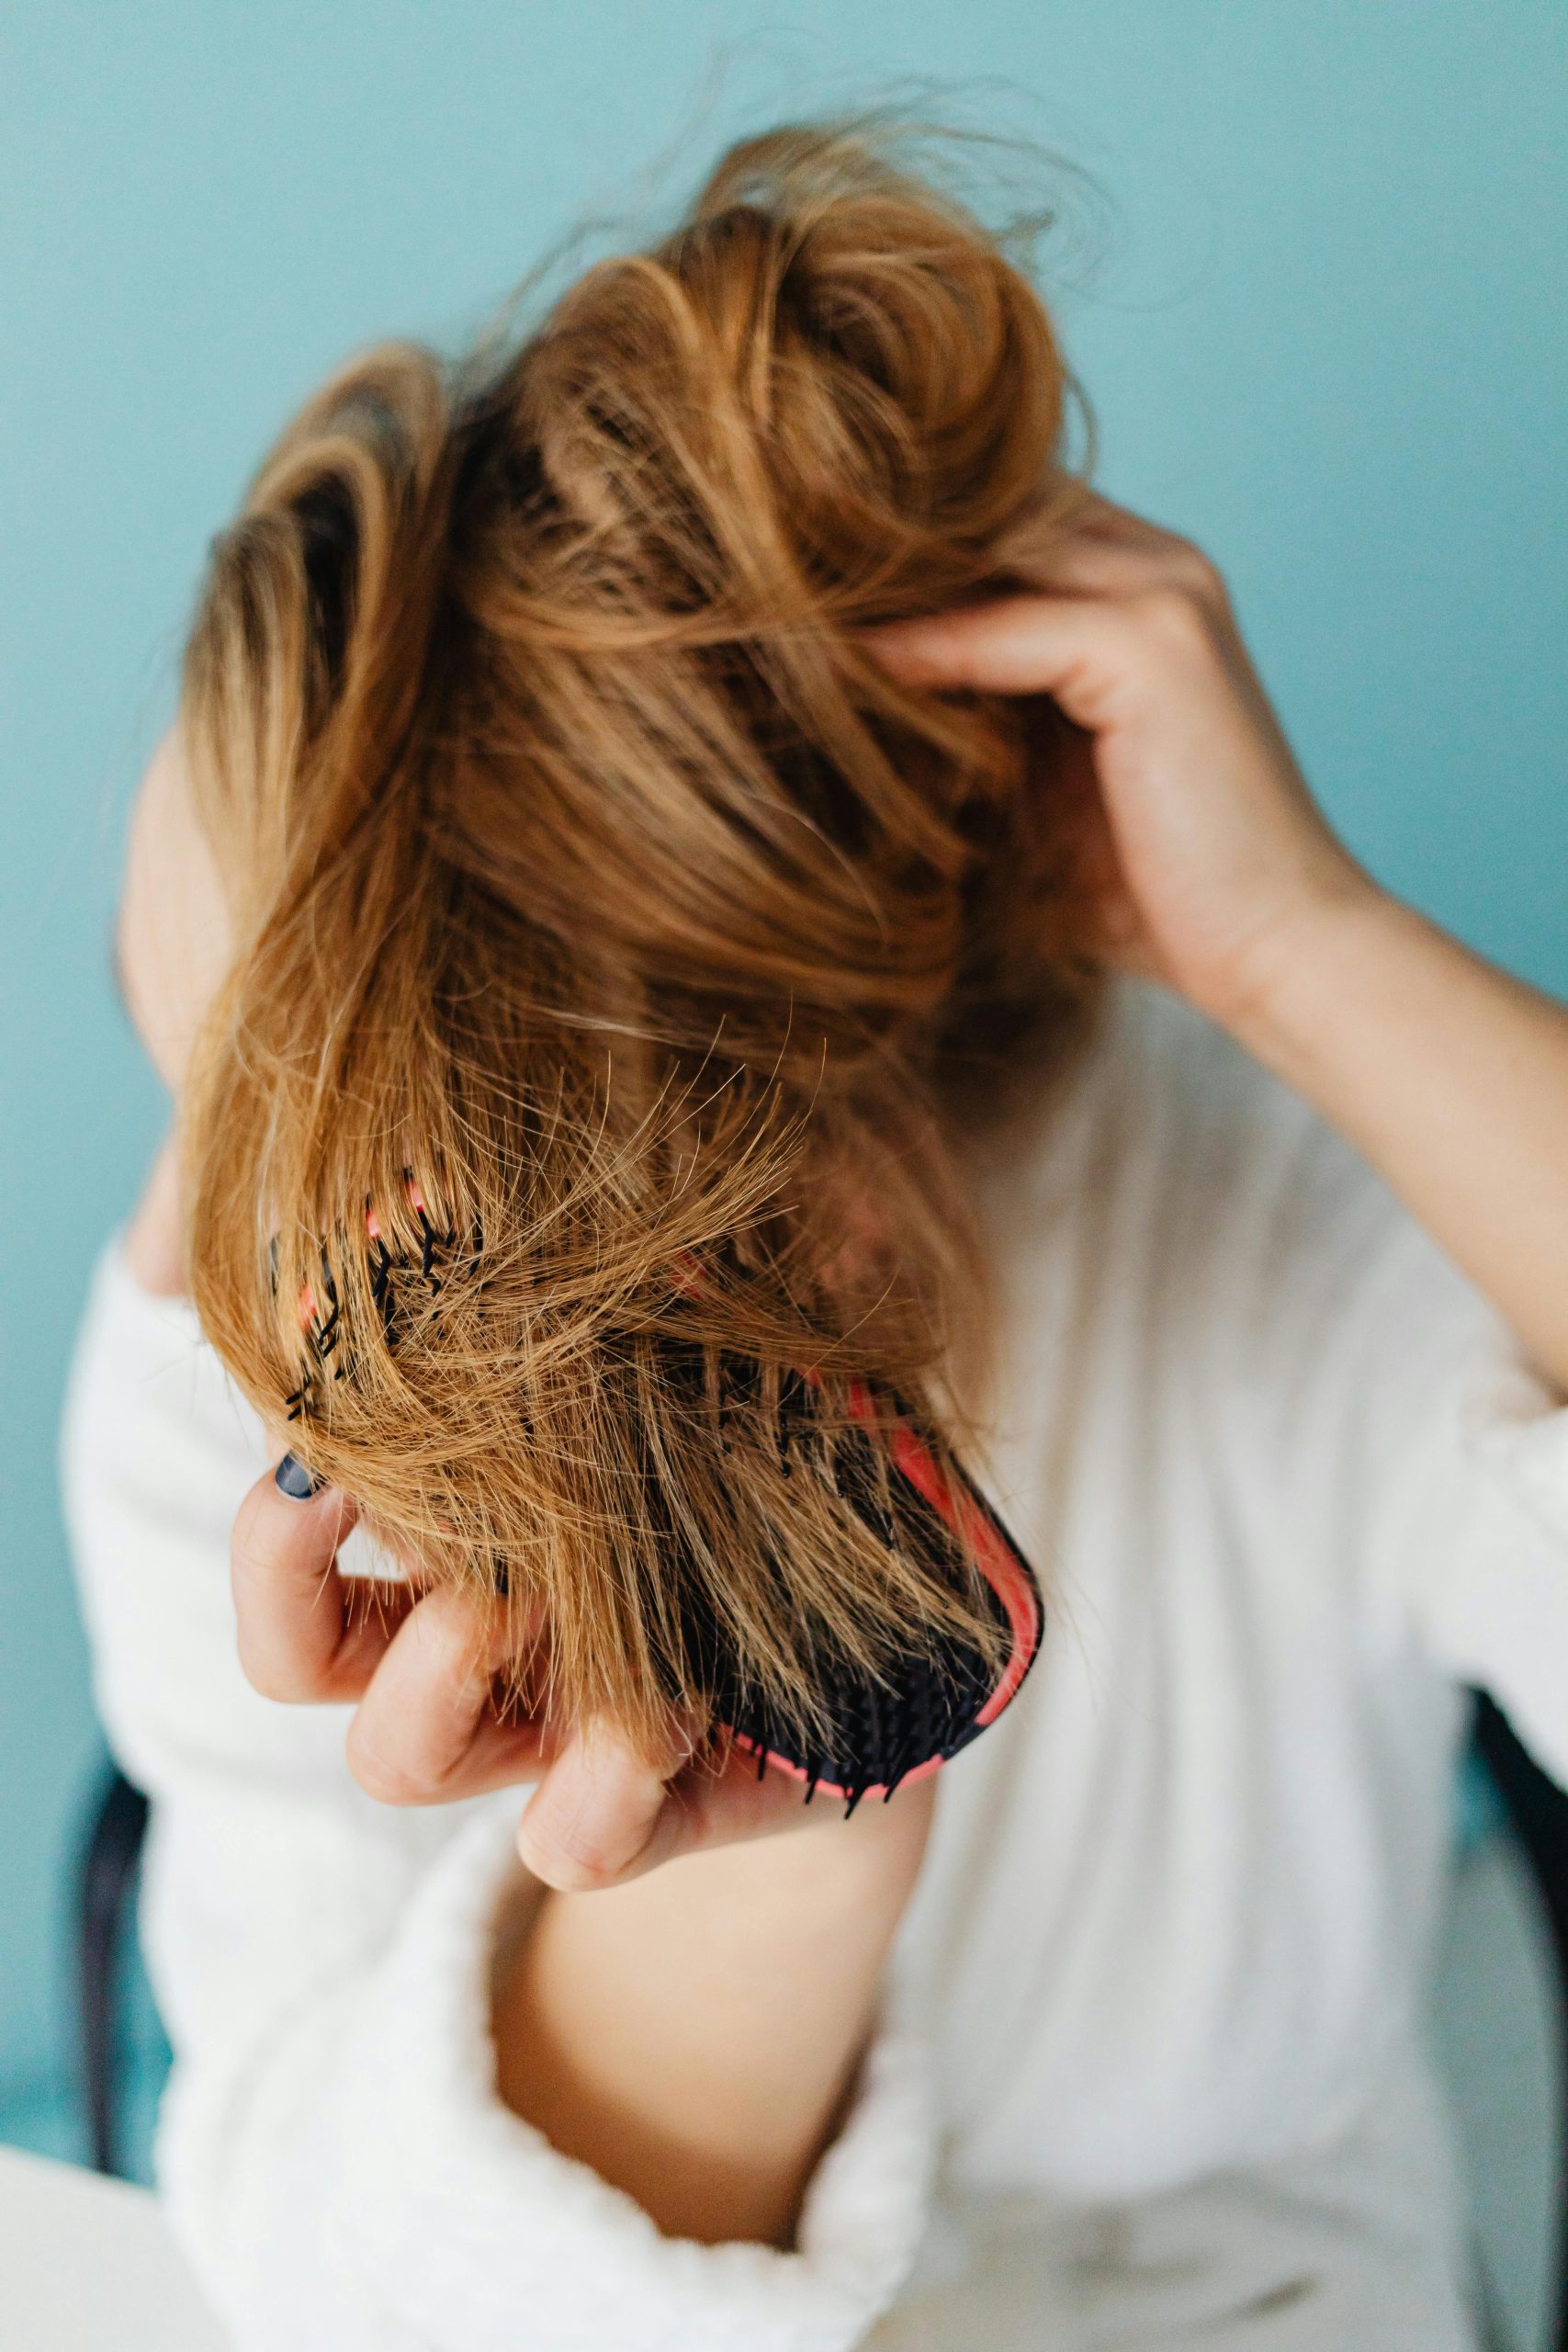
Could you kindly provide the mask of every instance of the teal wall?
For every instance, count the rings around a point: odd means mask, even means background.
[[[637,166],[679,141],[677,182],[742,123],[910,73],[963,85],[962,113],[1024,128],[1089,169],[1111,199],[1062,241],[1063,318],[1101,419],[1107,485],[1209,541],[1223,561],[1310,774],[1348,833],[1384,876],[1506,962],[1568,989],[1563,360],[1568,222],[1568,11],[1545,0],[865,0],[768,10],[709,0],[440,0],[11,1],[0,29],[0,638],[4,664],[0,757],[0,1358],[5,1439],[0,1591],[0,2089],[41,2088],[58,2065],[62,1865],[95,1752],[84,1660],[62,1557],[51,1457],[62,1370],[90,1254],[130,1198],[161,1114],[107,986],[106,945],[126,794],[167,703],[182,617],[206,540],[288,406],[348,346],[382,332],[460,330],[578,213],[626,193]]]

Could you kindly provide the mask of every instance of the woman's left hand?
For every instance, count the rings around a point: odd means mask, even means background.
[[[1111,958],[1166,981],[1226,1026],[1241,1026],[1303,922],[1325,905],[1377,889],[1334,835],[1310,796],[1251,664],[1217,570],[1197,548],[1089,493],[1074,526],[1031,525],[998,549],[1002,561],[1028,586],[1000,600],[869,632],[870,646],[894,676],[914,686],[1050,696],[1089,738],[1107,831],[1104,933]]]
[[[1107,956],[1174,987],[1304,1096],[1378,1168],[1431,1234],[1496,1306],[1542,1371],[1568,1391],[1568,1009],[1498,970],[1377,886],[1337,841],[1312,799],[1251,666],[1216,571],[1194,547],[1089,495],[1071,528],[1044,520],[998,550],[1021,590],[990,604],[868,632],[872,649],[896,677],[916,687],[1047,695],[1084,731],[1094,766],[1102,835],[1088,843],[1087,874],[1100,876]]]

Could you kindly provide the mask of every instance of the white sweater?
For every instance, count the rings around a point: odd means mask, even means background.
[[[144,1295],[112,1246],[96,1272],[67,1415],[65,1484],[105,1720],[119,1758],[156,1801],[143,1903],[150,1962],[178,2058],[161,2127],[160,2170],[175,2225],[238,2345],[260,2352],[1452,2352],[1472,2343],[1445,2128],[1418,2042],[1421,1973],[1439,1894],[1461,1679],[1488,1682],[1548,1768],[1568,1778],[1568,1414],[1517,1359],[1495,1317],[1341,1141],[1223,1038],[1155,992],[1131,989],[1065,1108],[987,1164],[980,1185],[1007,1310],[1005,1408],[987,1485],[1048,1586],[1046,1649],[1011,1712],[942,1775],[931,1851],[900,1933],[856,2102],[812,2180],[795,2252],[667,2240],[636,2204],[498,2104],[486,2016],[493,1917],[512,1874],[516,1792],[423,1814],[385,1811],[358,1792],[344,1764],[344,1710],[288,1710],[253,1694],[237,1668],[226,1568],[228,1528],[265,1448],[185,1307]]]

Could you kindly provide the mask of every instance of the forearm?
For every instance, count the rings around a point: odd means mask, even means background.
[[[1427,1230],[1495,1304],[1543,1373],[1568,1389],[1568,1011],[1488,964],[1420,916],[1370,886],[1330,901],[1302,919],[1233,1026],[1250,1050],[1314,1104],[1380,1170]]]
[[[616,1889],[579,1894],[551,1894],[498,1989],[495,2010],[499,2087],[504,2101],[553,2143],[634,2197],[669,2235],[790,2245],[806,2182],[829,2139],[863,2046],[888,1946],[918,1874],[935,1788],[931,1781],[841,1820],[687,1857]]]

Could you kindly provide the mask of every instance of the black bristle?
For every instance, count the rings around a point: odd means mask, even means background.
[[[800,1628],[815,1695],[812,1731],[773,1703],[727,1639],[724,1599],[711,1587],[709,1566],[688,1556],[682,1579],[680,1642],[663,1664],[672,1695],[683,1702],[699,1690],[716,1734],[734,1736],[755,1758],[757,1781],[766,1777],[770,1756],[799,1778],[806,1805],[825,1791],[844,1798],[847,1819],[872,1791],[887,1797],[917,1770],[956,1754],[974,1738],[995,1679],[981,1651],[961,1634],[932,1629],[872,1676],[843,1655],[821,1626]],[[795,1374],[778,1378],[776,1420],[766,1420],[766,1382],[759,1363],[673,1332],[660,1337],[670,1384],[698,1408],[723,1451],[767,1442],[797,1479],[808,1473],[916,1572],[953,1594],[968,1589],[971,1560],[953,1523],[953,1507],[932,1504],[923,1490],[923,1480],[957,1481],[961,1498],[989,1523],[992,1554],[1004,1547],[1018,1576],[1029,1581],[1039,1622],[1038,1589],[1026,1564],[976,1488],[938,1455],[913,1417],[842,1419],[840,1400]],[[685,1540],[654,1460],[644,1461],[643,1492],[650,1536],[678,1566]],[[787,1527],[780,1527],[771,1562],[782,1613],[791,1606]],[[922,1484],[888,1442],[899,1425],[924,1448],[916,1464]],[[1002,1587],[984,1581],[999,1629],[1010,1625]]]
[[[956,1754],[973,1739],[993,1681],[983,1657],[966,1639],[938,1630],[874,1679],[829,1652],[817,1656],[817,1691],[829,1730],[828,1746],[806,1741],[762,1705],[760,1694],[728,1675],[713,1649],[711,1619],[696,1599],[689,1604],[694,1653],[705,1657],[715,1715],[755,1745],[761,1779],[770,1749],[801,1775],[806,1804],[825,1785],[842,1793],[847,1819],[874,1788],[886,1799],[919,1767]],[[781,1381],[777,1436],[782,1468],[787,1445],[797,1474],[809,1463],[877,1536],[952,1590],[961,1589],[968,1569],[965,1555],[945,1521],[881,1450],[882,1439],[855,1425],[827,1444],[805,1385]],[[719,1367],[723,1416],[738,1416],[757,1399],[757,1375],[728,1360]],[[998,1526],[977,1490],[968,1487],[969,1498]],[[998,1623],[1006,1619],[1000,1593],[993,1597]],[[1012,1559],[1029,1573],[1011,1544]]]

